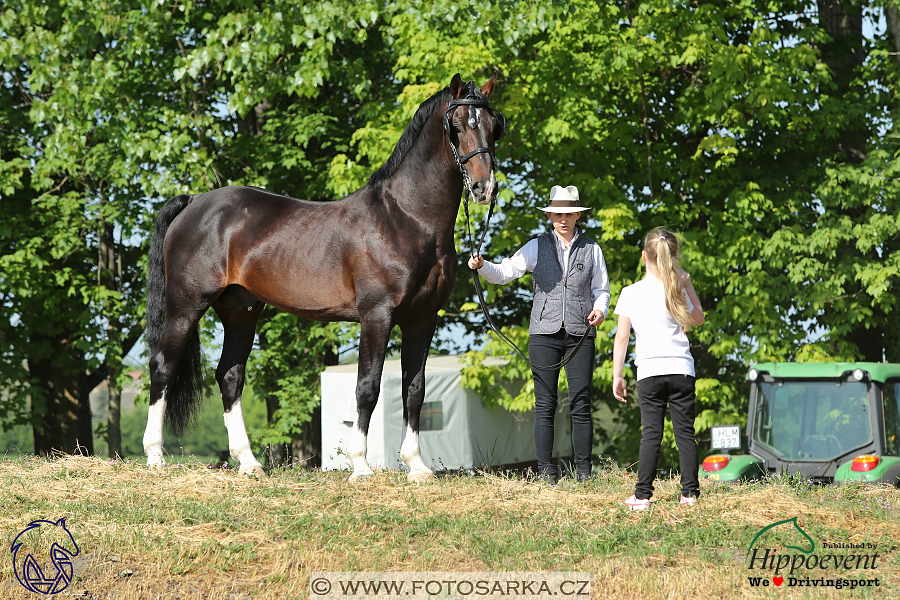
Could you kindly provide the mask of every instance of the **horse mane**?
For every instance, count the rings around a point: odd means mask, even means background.
[[[420,105],[407,128],[401,136],[388,160],[370,176],[368,183],[374,185],[390,178],[397,170],[421,133],[425,124],[439,105],[450,100],[450,92],[449,87],[445,87],[426,100]],[[472,80],[464,85],[461,97],[473,96],[479,99],[486,99],[480,90]]]

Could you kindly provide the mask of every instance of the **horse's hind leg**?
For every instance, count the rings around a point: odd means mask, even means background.
[[[436,326],[436,316],[423,323],[405,326],[401,325],[402,333],[401,359],[402,371],[402,393],[404,404],[404,420],[405,434],[400,453],[401,459],[409,469],[408,481],[422,482],[433,479],[433,473],[425,464],[421,457],[419,444],[420,416],[425,394],[425,368],[426,360]]]
[[[255,328],[261,313],[261,306],[254,309],[241,308],[234,312],[229,312],[214,304],[215,309],[224,325],[224,339],[222,353],[216,372],[216,377],[222,396],[224,411],[224,420],[228,433],[230,455],[240,463],[239,472],[245,475],[265,475],[262,466],[257,460],[252,451],[243,417],[241,395],[244,386],[246,363],[251,352],[255,334]]]
[[[149,361],[151,382],[147,425],[143,439],[143,444],[149,467],[163,467],[166,463],[163,453],[164,425],[167,403],[166,393],[178,373],[178,365],[196,326],[206,309],[201,310],[173,312],[174,317],[167,316],[156,352],[151,356]]]
[[[357,404],[357,419],[356,426],[352,431],[348,446],[348,455],[353,471],[350,477],[350,481],[360,480],[374,473],[366,461],[368,427],[378,399],[385,355],[390,332],[393,326],[391,309],[380,307],[370,311],[361,321],[358,373],[356,390]]]

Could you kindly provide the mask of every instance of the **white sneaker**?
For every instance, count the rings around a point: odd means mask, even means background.
[[[624,504],[632,510],[644,510],[648,508],[650,503],[650,499],[637,499],[634,495],[626,500]]]
[[[696,504],[698,500],[696,497],[686,497],[682,495],[680,498],[680,506],[692,506]]]

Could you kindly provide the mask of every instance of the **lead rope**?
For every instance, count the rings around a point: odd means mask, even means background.
[[[486,322],[490,329],[526,362],[533,369],[543,371],[557,371],[565,366],[579,350],[589,336],[592,326],[588,326],[573,350],[558,363],[550,366],[535,365],[520,349],[494,322],[488,312],[483,289],[476,269],[471,269],[472,276],[476,294]],[[492,198],[481,237],[477,246],[470,230],[470,217],[468,207],[468,201],[469,193],[468,188],[464,187],[463,195],[464,201],[464,211],[466,218],[466,229],[472,251],[471,256],[478,256],[486,234],[488,225],[496,203],[496,191]]]

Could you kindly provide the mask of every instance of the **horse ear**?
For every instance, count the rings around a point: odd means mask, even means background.
[[[485,97],[489,99],[493,91],[495,82],[495,76],[492,76],[490,80],[487,82],[480,88]]]
[[[451,95],[454,100],[459,98],[462,91],[463,85],[459,72],[453,76],[450,86]]]

